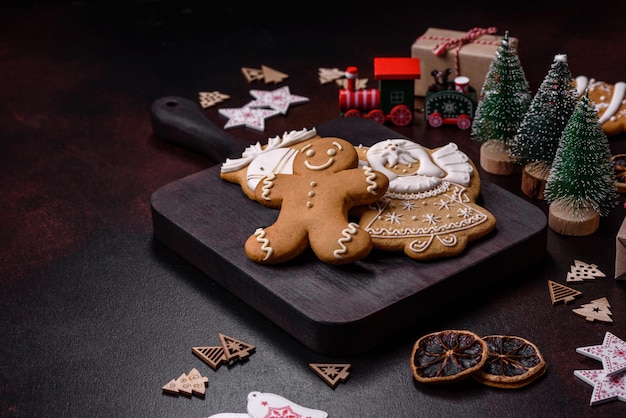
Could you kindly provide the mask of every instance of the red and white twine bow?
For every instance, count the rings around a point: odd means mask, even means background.
[[[457,76],[460,75],[459,53],[462,46],[469,43],[474,43],[486,45],[498,45],[498,42],[479,40],[478,38],[486,34],[493,34],[497,32],[496,27],[490,27],[488,28],[474,28],[470,30],[463,36],[458,38],[454,38],[435,36],[421,36],[420,39],[438,40],[445,41],[434,46],[432,50],[433,53],[438,56],[442,56],[446,54],[448,50],[455,48],[455,72]]]

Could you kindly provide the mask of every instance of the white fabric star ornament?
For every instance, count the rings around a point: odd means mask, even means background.
[[[590,406],[610,401],[616,399],[626,402],[626,373],[620,373],[614,376],[608,376],[604,370],[575,370],[574,375],[590,385],[594,387],[590,402]]]
[[[620,373],[626,370],[626,342],[622,340],[610,332],[606,332],[602,345],[597,345],[577,348],[576,352],[597,360],[602,361],[603,368],[608,376],[612,376]]]
[[[226,129],[243,126],[263,132],[265,128],[265,119],[277,115],[279,112],[273,109],[257,108],[249,107],[249,104],[240,108],[222,108],[217,111],[222,115],[228,118],[228,122],[224,125],[224,129]]]
[[[285,86],[271,91],[259,90],[250,90],[250,94],[256,99],[248,104],[248,106],[257,108],[268,107],[277,111],[282,114],[286,114],[290,105],[304,103],[310,101],[307,97],[291,94],[288,86]]]

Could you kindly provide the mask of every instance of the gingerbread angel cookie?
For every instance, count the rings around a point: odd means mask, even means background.
[[[626,131],[626,82],[621,81],[614,84],[611,84],[581,75],[576,77],[575,82],[579,98],[586,91],[588,91],[589,98],[593,101],[598,112],[599,122],[606,135],[613,136]]]
[[[362,162],[389,177],[389,186],[384,196],[366,208],[359,207],[361,227],[370,234],[375,248],[390,251],[402,251],[412,259],[425,260],[459,255],[470,241],[483,237],[495,228],[496,219],[490,212],[476,203],[480,190],[480,180],[472,161],[453,143],[434,150],[423,147],[407,139],[388,139],[369,147],[357,148]]]
[[[342,139],[330,137],[317,138],[295,152],[291,162],[291,174],[270,172],[257,183],[254,193],[255,200],[269,207],[281,209],[277,219],[271,226],[258,228],[245,243],[246,254],[253,261],[264,264],[275,264],[285,262],[298,256],[309,246],[321,261],[331,264],[346,264],[363,258],[369,254],[372,248],[372,240],[369,234],[349,219],[348,215],[351,208],[358,205],[368,205],[382,198],[389,184],[386,176],[366,165],[359,167],[358,155],[353,145]]]

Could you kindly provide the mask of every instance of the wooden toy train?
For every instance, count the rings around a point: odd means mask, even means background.
[[[358,68],[352,65],[346,69],[346,87],[339,90],[340,113],[342,117],[361,117],[371,119],[380,124],[389,121],[397,126],[408,126],[414,119],[415,108],[414,89],[414,80],[420,78],[420,63],[418,58],[374,58],[374,77],[379,83],[379,88],[357,89]],[[435,83],[430,86],[424,101],[425,118],[431,127],[439,127],[445,124],[454,124],[463,129],[469,129],[476,107],[476,93],[465,77],[457,77],[454,83],[446,81],[451,70],[442,71],[434,70],[431,74],[435,79]]]
[[[414,120],[414,80],[420,77],[420,69],[419,60],[415,58],[374,58],[374,78],[379,81],[379,88],[361,89],[356,89],[356,80],[358,76],[358,67],[351,66],[346,69],[346,88],[339,91],[339,106],[342,117],[362,117],[371,119],[381,124],[390,121],[397,126],[406,126]]]
[[[462,129],[467,129],[471,127],[477,103],[475,89],[469,85],[469,78],[462,76],[456,77],[453,83],[448,81],[448,77],[451,72],[450,68],[444,71],[434,70],[430,73],[435,78],[435,83],[428,88],[424,102],[424,108],[425,118],[430,126],[435,127],[439,127],[445,124],[455,125]]]

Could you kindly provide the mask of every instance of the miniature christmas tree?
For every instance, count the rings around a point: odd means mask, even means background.
[[[520,166],[509,153],[509,144],[514,137],[530,105],[531,97],[529,86],[515,47],[509,40],[507,30],[496,52],[482,87],[479,101],[471,127],[471,135],[474,140],[481,143],[481,165],[485,171],[495,174],[512,174],[520,171]]]
[[[520,125],[516,135],[510,143],[510,152],[524,168],[522,174],[522,190],[528,197],[543,199],[543,193],[547,177],[558,147],[562,133],[573,112],[577,102],[577,93],[573,83],[573,79],[567,61],[567,56],[563,54],[556,55],[549,71],[531,102],[529,109]]]
[[[564,130],[546,182],[544,194],[546,200],[549,204],[549,226],[555,231],[564,235],[583,236],[595,232],[599,225],[599,216],[606,216],[611,208],[615,207],[618,201],[608,140],[599,123],[597,111],[594,104],[585,93],[578,103]]]

